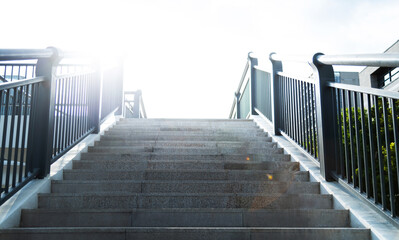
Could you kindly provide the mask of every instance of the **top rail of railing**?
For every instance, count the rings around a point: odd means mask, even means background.
[[[44,49],[0,49],[0,61],[24,60],[28,60],[48,58],[54,57],[55,55],[60,58],[94,58],[93,54],[89,54],[84,52],[68,51],[61,51],[58,49],[51,47]]]
[[[314,62],[317,63],[327,65],[335,65],[358,66],[393,67],[399,66],[399,54],[386,53],[378,54],[357,54],[335,55],[325,55],[321,53],[314,55]],[[311,61],[312,59],[308,57],[299,55],[295,56],[277,54],[272,52],[270,55],[270,60],[275,61],[305,62]]]
[[[0,61],[13,60],[26,60],[42,58],[49,58],[53,56],[55,52],[53,48],[49,48],[45,49],[0,49]]]

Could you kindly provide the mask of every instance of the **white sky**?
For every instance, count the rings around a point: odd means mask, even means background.
[[[142,89],[148,117],[223,118],[228,117],[234,94],[242,73],[248,52],[253,51],[259,56],[267,57],[270,52],[310,55],[319,52],[329,54],[382,52],[399,38],[398,26],[399,22],[399,1],[395,0],[227,0],[168,0],[121,0],[103,1],[67,0],[63,1],[47,0],[0,0],[1,35],[0,48],[44,48],[48,46],[55,46],[65,50],[82,50],[108,53],[117,52],[126,54],[125,71],[125,90]]]

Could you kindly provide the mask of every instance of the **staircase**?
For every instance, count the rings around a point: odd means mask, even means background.
[[[73,169],[64,171],[62,181],[52,181],[52,192],[48,194],[39,194],[38,209],[22,210],[20,228],[0,230],[0,239],[74,239],[169,239],[338,239],[370,239],[370,230],[349,227],[349,211],[332,209],[332,196],[320,194],[319,183],[309,182],[308,172],[300,171],[298,162],[290,162],[290,156],[284,154],[269,137],[250,120],[164,120],[122,119],[77,161],[73,161]]]

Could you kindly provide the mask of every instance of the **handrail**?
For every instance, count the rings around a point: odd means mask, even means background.
[[[399,66],[399,54],[391,54],[385,53],[383,54],[361,54],[339,55],[321,55],[317,56],[316,61],[321,64],[328,65],[340,65],[363,66],[387,67],[395,67]]]
[[[319,64],[330,65],[339,65],[362,66],[389,67],[395,67],[399,66],[399,54],[386,53],[372,54],[357,54],[335,55],[325,55],[320,53],[314,55],[315,57],[314,61]],[[269,58],[273,61],[278,61],[301,62],[310,62],[311,58],[304,56],[293,56],[271,53]]]
[[[237,89],[236,92],[237,93],[239,92],[244,82],[246,74],[249,68],[249,65],[248,60],[246,64],[241,78]]]
[[[54,50],[51,48],[47,48],[45,49],[0,49],[0,61],[13,60],[25,60],[34,59],[47,58],[51,58],[54,54]]]
[[[2,90],[6,90],[12,88],[23,86],[28,84],[32,84],[41,82],[45,81],[45,78],[43,77],[37,77],[35,78],[30,79],[15,81],[11,82],[7,82],[0,84],[0,91]]]
[[[399,92],[395,92],[387,90],[383,90],[374,88],[363,87],[349,84],[339,83],[333,82],[329,82],[328,81],[327,86],[332,87],[338,89],[353,91],[373,95],[377,95],[381,97],[399,99]]]
[[[236,104],[237,100],[235,96],[230,112],[229,117],[231,119],[233,115],[233,113],[236,107]]]
[[[50,58],[56,55],[60,58],[81,58],[79,57],[88,58],[93,58],[93,55],[88,53],[83,52],[69,51],[61,51],[56,48],[50,47],[45,49],[0,49],[0,61],[26,60],[33,60],[37,59]]]

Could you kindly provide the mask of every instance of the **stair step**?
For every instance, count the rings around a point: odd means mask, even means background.
[[[264,193],[273,194],[277,193],[298,194],[303,193],[312,194],[316,194],[320,193],[319,183],[313,182],[274,182],[252,181],[166,181],[81,181],[61,180],[59,181],[52,181],[52,193],[87,193],[114,192],[137,193],[165,193],[169,192],[180,193]]]
[[[144,135],[132,134],[126,134],[124,135],[119,134],[115,135],[105,135],[101,137],[101,140],[140,140],[146,140],[169,141],[259,141],[270,142],[272,138],[265,136],[256,136],[228,135],[222,136],[224,135],[202,135],[204,136],[192,135],[188,136],[174,135],[167,136],[163,135],[150,135],[142,134]]]
[[[144,119],[146,120],[140,119],[121,119],[117,124],[117,126],[122,125],[130,125],[134,126],[139,125],[143,127],[148,126],[156,125],[157,126],[174,126],[172,127],[179,126],[241,126],[250,127],[257,126],[253,120],[242,120],[214,119]]]
[[[270,142],[262,141],[256,141],[258,142],[252,141],[222,141],[154,141],[156,140],[150,141],[140,141],[142,140],[134,141],[128,141],[130,140],[124,141],[107,140],[101,139],[103,140],[95,142],[95,146],[141,146],[164,147],[205,147],[256,147],[260,148],[268,146]]]
[[[264,194],[236,193],[232,194],[226,193],[167,193],[149,193],[131,194],[114,192],[112,193],[99,193],[73,194],[61,193],[39,194],[38,201],[39,208],[62,209],[118,209],[155,208],[225,208],[278,209],[332,209],[332,198],[330,195],[312,194]]]
[[[97,152],[114,153],[125,154],[141,152],[146,152],[162,154],[190,155],[203,154],[215,154],[213,155],[222,154],[228,155],[231,154],[239,154],[243,152],[250,154],[283,154],[283,148],[277,148],[276,144],[272,143],[268,148],[192,148],[160,147],[133,147],[129,146],[125,147],[115,146],[110,147],[106,146],[96,147],[89,147],[89,152]]]
[[[187,169],[197,169],[242,170],[276,170],[283,169],[289,171],[294,171],[299,170],[299,162],[277,161],[269,161],[259,162],[245,161],[247,162],[239,161],[215,161],[209,160],[205,161],[173,160],[136,161],[128,160],[122,160],[118,161],[112,160],[75,160],[73,163],[73,169],[86,169],[99,170],[103,169],[112,170],[133,170],[172,169],[178,170]]]
[[[34,209],[30,210],[23,210],[21,218],[21,227],[130,227],[237,227],[349,227],[349,214],[348,210],[317,209],[269,209],[265,210],[261,209],[252,210],[244,209],[132,209],[134,210],[114,209],[95,210],[89,209],[70,210],[54,209]]]
[[[157,143],[144,145],[145,144],[137,145],[109,145],[111,146],[105,145],[90,147],[89,149],[95,150],[105,148],[129,148],[133,150],[141,151],[145,150],[147,151],[151,150],[154,151],[174,149],[185,150],[196,149],[205,151],[216,150],[222,150],[239,149],[242,151],[246,151],[257,150],[267,148],[277,148],[277,143],[268,142],[264,142],[255,146],[250,146],[248,142],[245,146],[243,143],[234,145],[229,143],[225,143],[223,144],[219,143],[215,143],[212,145],[203,143],[189,142],[191,143],[183,142],[163,142],[163,146]],[[110,143],[113,141],[103,141],[106,143]]]
[[[113,160],[117,161],[122,160],[200,160],[227,161],[225,160],[232,161],[290,161],[290,156],[282,154],[230,154],[201,154],[195,155],[173,154],[152,153],[148,152],[134,153],[127,153],[123,154],[117,153],[97,153],[92,152],[88,153],[81,153],[81,159],[88,160]]]
[[[360,239],[370,239],[370,231],[367,229],[351,228],[241,228],[227,228],[217,227],[213,228],[207,227],[187,227],[183,228],[167,227],[135,228],[106,228],[102,227],[94,228],[80,228],[28,228],[6,229],[0,231],[3,240],[24,240],[28,239],[33,240],[58,240],[62,239],[81,240],[93,239],[100,240],[128,240],[133,239],[148,240],[167,240],[171,239],[176,240],[205,240],[203,239],[238,240],[268,239],[281,240],[293,240],[302,239],[313,240]]]
[[[146,127],[138,126],[134,127],[130,126],[115,126],[106,131],[106,134],[111,133],[125,132],[132,133],[146,133],[150,134],[157,133],[193,134],[238,134],[249,133],[254,134],[259,133],[263,133],[267,134],[263,130],[256,127],[249,127],[251,128],[245,127],[211,127],[205,126],[191,127],[167,126],[161,127],[163,126],[155,127]]]
[[[234,180],[238,180],[243,181],[247,180],[266,181],[284,181],[288,182],[293,181],[309,181],[309,176],[307,171],[289,171],[257,170],[156,170],[134,171],[107,170],[101,171],[75,169],[73,170],[64,170],[63,175],[63,180]]]

